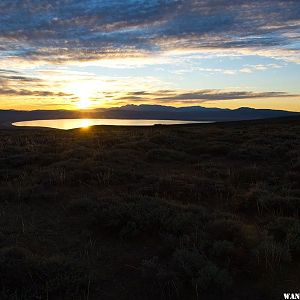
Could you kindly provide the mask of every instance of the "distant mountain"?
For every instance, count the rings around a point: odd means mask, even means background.
[[[163,119],[205,121],[224,121],[247,120],[293,116],[300,115],[299,113],[277,110],[263,109],[241,108],[232,110],[228,109],[212,108],[207,108],[199,106],[183,107],[176,108],[170,106],[148,105],[138,105],[140,106],[131,105],[118,108],[117,109],[113,108],[103,113],[105,117],[137,119]]]
[[[183,107],[176,108],[171,106],[151,105],[128,105],[116,108],[103,108],[94,110],[84,111],[54,110],[41,110],[27,111],[5,110],[0,110],[0,124],[9,124],[12,122],[30,120],[46,119],[79,118],[105,118],[128,119],[159,119],[201,121],[229,121],[248,120],[294,116],[300,116],[300,113],[279,110],[263,109],[256,109],[244,107],[232,110],[231,109],[207,108],[199,106]]]
[[[127,105],[119,108],[120,110],[133,111],[155,111],[160,112],[158,111],[166,112],[177,111],[175,110],[179,109],[171,106],[153,105],[149,105],[143,104],[141,105]]]

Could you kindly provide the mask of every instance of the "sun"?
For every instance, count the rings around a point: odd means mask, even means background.
[[[76,96],[73,98],[72,96],[72,104],[76,109],[80,110],[84,110],[91,109],[95,108],[96,104],[99,105],[99,103],[103,105],[103,100],[100,100],[100,97],[103,97],[105,91],[107,91],[110,89],[110,85],[103,81],[99,80],[95,80],[89,79],[91,80],[78,80],[66,83],[64,87],[64,92]],[[74,101],[73,99],[77,99]]]
[[[74,104],[75,105],[77,109],[88,109],[92,107],[92,102],[91,98],[95,95],[96,91],[96,87],[94,83],[92,82],[87,82],[83,81],[81,82],[74,82],[70,83],[66,86],[65,91],[72,94],[76,96],[77,100]]]
[[[90,99],[91,95],[91,91],[92,91],[90,86],[84,85],[86,86],[80,86],[76,88],[73,88],[74,92],[74,93],[79,99],[80,100],[76,102],[76,105],[78,109],[87,109],[91,107],[92,103]]]
[[[80,109],[87,109],[91,107],[91,100],[90,102],[89,98],[85,97],[82,97],[76,104],[77,108]]]

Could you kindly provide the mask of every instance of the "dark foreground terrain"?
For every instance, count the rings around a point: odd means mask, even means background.
[[[231,299],[284,299],[283,293],[299,293],[300,283],[300,118],[220,124],[140,128],[100,127],[67,131],[44,129],[4,129],[0,131],[0,299],[83,299]]]

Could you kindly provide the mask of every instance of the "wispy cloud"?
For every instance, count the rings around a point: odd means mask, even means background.
[[[119,103],[126,102],[142,104],[150,100],[151,103],[162,104],[181,105],[185,106],[190,105],[199,105],[206,102],[210,102],[236,100],[249,100],[254,99],[279,98],[283,99],[286,98],[295,98],[299,99],[300,95],[296,94],[291,94],[283,92],[264,92],[242,91],[213,90],[197,90],[191,91],[169,90],[161,90],[153,92],[144,91],[130,92],[116,99]]]
[[[256,71],[263,71],[271,69],[276,69],[284,67],[282,66],[284,65],[274,64],[258,64],[254,65],[246,65],[242,68],[239,71],[243,73],[252,73]]]
[[[276,53],[284,58],[298,60],[300,17],[300,8],[298,0],[263,0],[259,1],[245,0],[221,0],[217,1],[205,0],[166,0],[162,1],[130,0],[126,1],[116,0],[105,0],[101,1],[85,0],[52,1],[48,0],[40,1],[29,0],[25,1],[9,0],[2,0],[0,4],[0,52],[3,57],[17,57],[31,61],[48,61],[59,63],[70,61],[83,61],[141,56],[142,57],[173,50],[188,49],[193,51],[200,50],[209,52],[214,50],[223,51],[260,51],[261,55],[271,55],[276,49],[281,51]]]
[[[287,98],[292,99],[299,99],[300,95],[279,91],[258,92],[241,90],[215,89],[190,90],[176,89],[171,88],[172,84],[165,90],[166,84],[153,77],[140,77],[100,76],[90,72],[53,69],[34,71],[31,76],[27,76],[21,72],[0,69],[0,96],[17,97],[34,101],[37,99],[53,99],[52,104],[64,102],[68,100],[70,104],[79,100],[82,95],[86,96],[88,95],[94,107],[107,106],[115,106],[130,103],[136,103],[140,104],[145,103],[168,104],[180,106],[197,105],[207,102],[227,101],[231,100],[272,99],[283,99]],[[248,69],[265,69],[271,67],[278,67],[280,66],[258,65],[249,65]],[[156,88],[161,86],[161,90]],[[141,89],[136,90],[137,86]]]
[[[55,98],[59,97],[72,96],[72,94],[68,94],[61,92],[57,92],[57,93],[49,91],[38,91],[32,90],[34,91],[29,90],[19,89],[0,89],[0,95],[11,96],[22,96],[41,97],[55,97]]]

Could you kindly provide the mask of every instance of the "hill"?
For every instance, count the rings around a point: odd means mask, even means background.
[[[228,109],[212,108],[208,108],[197,106],[176,108],[171,106],[149,105],[128,105],[118,108],[111,108],[81,111],[59,110],[42,110],[28,111],[0,110],[0,125],[7,124],[18,121],[49,119],[80,118],[105,118],[128,119],[153,119],[158,120],[162,119],[179,120],[204,121],[228,121],[247,120],[282,117],[295,116],[299,115],[299,113],[286,111],[263,109],[241,108],[232,110]]]
[[[297,292],[300,285],[300,223],[299,219],[300,197],[300,117],[269,120],[207,124],[143,127],[139,128],[104,126],[66,131],[47,129],[29,129],[13,128],[0,130],[0,299],[142,299],[224,299],[237,300],[282,299],[285,292]]]

